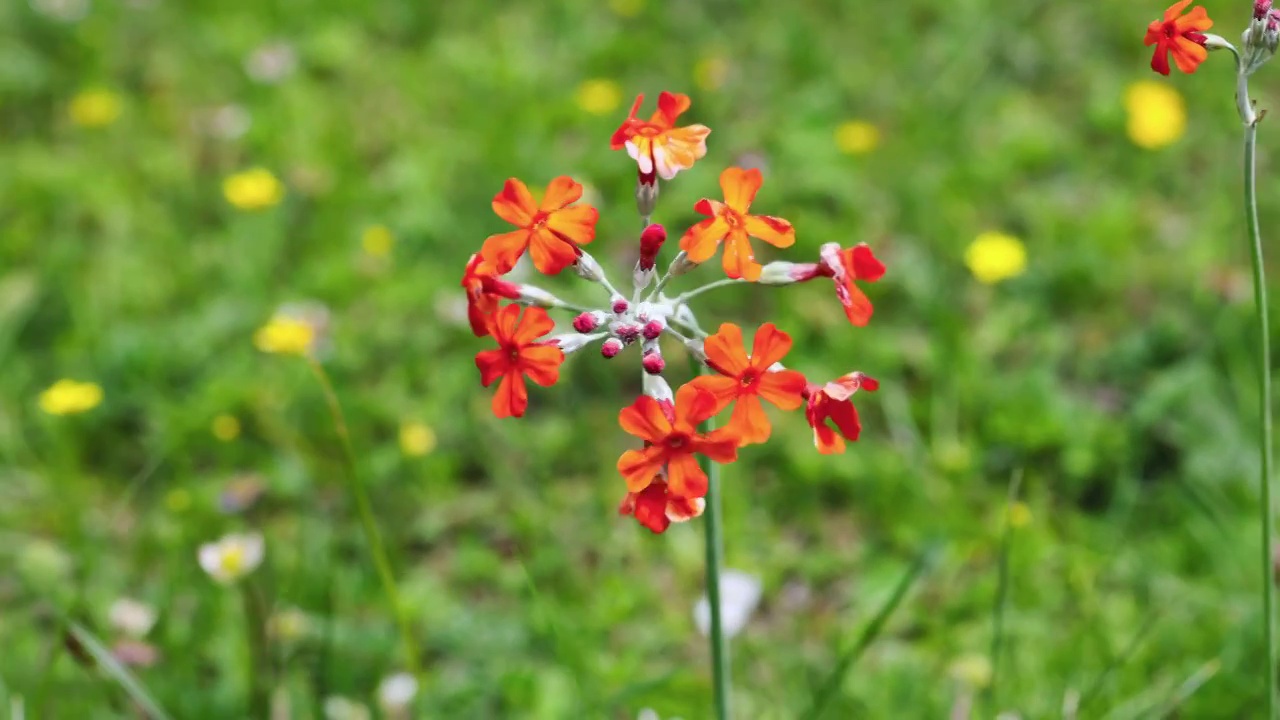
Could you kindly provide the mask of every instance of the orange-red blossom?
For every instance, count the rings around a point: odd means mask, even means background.
[[[556,274],[577,260],[580,246],[592,242],[599,213],[590,205],[571,205],[583,195],[583,187],[568,176],[559,176],[551,182],[541,203],[537,203],[524,183],[514,177],[507,180],[502,191],[493,198],[492,207],[497,215],[518,228],[514,231],[492,235],[484,241],[480,255],[493,266],[498,274],[508,273],[527,250],[535,267],[544,274]]]
[[[1213,21],[1208,17],[1206,9],[1198,5],[1185,15],[1179,15],[1193,0],[1180,0],[1166,10],[1162,19],[1150,22],[1144,40],[1146,46],[1156,45],[1151,64],[1153,70],[1164,75],[1170,75],[1169,55],[1171,54],[1178,69],[1185,73],[1191,73],[1207,58],[1206,37],[1202,32],[1213,27]]]
[[[500,346],[496,349],[483,351],[476,355],[475,362],[481,373],[482,386],[489,387],[495,380],[502,379],[492,400],[492,410],[498,418],[523,416],[528,406],[528,395],[524,377],[541,386],[550,386],[558,380],[560,366],[564,360],[564,353],[555,343],[537,341],[554,328],[554,323],[544,309],[532,307],[525,310],[522,317],[520,306],[511,304],[496,312],[489,323],[489,331]]]
[[[622,409],[619,416],[620,425],[627,432],[645,441],[647,446],[640,450],[627,450],[619,459],[617,467],[631,493],[641,493],[666,469],[668,490],[673,495],[684,498],[701,498],[707,493],[708,479],[694,456],[699,453],[716,462],[726,463],[736,460],[738,443],[735,437],[723,430],[707,433],[699,432],[697,426],[716,413],[716,398],[710,393],[687,383],[676,392],[674,406],[663,407],[663,403],[647,395],[640,395],[632,405]]]
[[[689,228],[680,241],[680,247],[693,263],[702,263],[711,258],[722,241],[724,242],[723,267],[729,278],[757,281],[763,267],[756,262],[749,238],[755,237],[779,248],[789,247],[795,243],[795,234],[791,223],[781,218],[763,215],[747,214],[763,181],[760,170],[731,167],[721,172],[720,183],[725,200],[721,202],[705,198],[699,200],[694,210],[708,217]]]
[[[643,100],[643,95],[638,96],[628,116],[612,137],[610,145],[613,150],[626,148],[630,156],[636,160],[642,178],[652,183],[655,174],[665,180],[672,180],[678,172],[689,168],[706,153],[706,138],[711,131],[706,126],[698,124],[682,127],[675,126],[678,117],[690,108],[691,102],[688,96],[664,91],[659,95],[658,109],[647,122],[636,117]]]
[[[804,403],[802,395],[806,385],[805,376],[798,371],[782,369],[770,371],[771,366],[783,359],[792,347],[791,337],[771,323],[765,323],[756,331],[751,354],[747,355],[741,329],[733,323],[723,323],[716,334],[708,336],[703,344],[709,366],[720,375],[704,375],[691,380],[690,385],[711,393],[716,401],[716,413],[736,401],[727,429],[738,436],[741,445],[761,443],[767,440],[771,433],[770,423],[761,403],[761,398],[784,410],[794,410]]]

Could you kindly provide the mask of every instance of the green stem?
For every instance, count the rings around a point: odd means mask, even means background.
[[[264,600],[256,593],[253,583],[246,580],[241,583],[241,591],[249,657],[246,667],[249,695],[249,717],[258,718],[268,717],[270,713],[270,689],[271,663],[266,633],[267,614]]]
[[[1005,510],[1003,514],[998,565],[997,587],[992,620],[993,628],[990,651],[991,681],[986,690],[991,706],[998,706],[996,691],[999,675],[1001,651],[1004,637],[1004,618],[1007,602],[1009,578],[1009,560],[1011,548],[1011,530],[1010,515],[1017,499],[1022,477],[1022,469],[1017,468],[1011,478]]]
[[[314,358],[308,357],[307,361],[322,389],[335,429],[342,446],[344,463],[366,540],[386,596],[398,623],[405,657],[406,668],[415,676],[420,676],[419,657],[407,609],[400,601],[397,587],[388,557],[375,521],[367,490],[359,474],[345,418],[329,377],[321,365]]]
[[[700,287],[686,292],[677,297],[673,305],[676,307],[701,294],[716,288],[732,285],[742,284],[745,280],[726,278],[712,282]]]
[[[713,684],[716,720],[727,720],[730,716],[730,672],[727,639],[724,635],[721,614],[720,576],[723,563],[723,533],[721,525],[721,479],[720,466],[704,457],[700,460],[708,479],[708,488],[703,516],[705,526],[706,590],[710,614],[710,641],[713,671]],[[716,425],[713,417],[704,423],[703,432],[711,432]],[[696,362],[696,369],[703,374],[712,372]]]
[[[1273,542],[1273,513],[1271,496],[1272,436],[1272,412],[1268,308],[1263,250],[1258,220],[1256,180],[1256,139],[1258,118],[1253,112],[1248,97],[1246,78],[1242,74],[1238,89],[1240,108],[1248,108],[1248,113],[1242,110],[1242,118],[1245,122],[1244,145],[1244,185],[1246,217],[1251,248],[1252,271],[1259,337],[1259,375],[1261,414],[1259,434],[1261,470],[1260,476],[1261,552],[1261,576],[1265,630],[1266,670],[1266,717],[1274,719],[1277,672],[1275,650]]]

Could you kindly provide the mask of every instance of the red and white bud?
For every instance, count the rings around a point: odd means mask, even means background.
[[[616,323],[611,329],[615,336],[621,340],[624,344],[630,344],[636,341],[640,337],[642,330],[642,326],[630,323]]]
[[[657,340],[645,341],[642,347],[642,366],[645,372],[652,375],[656,375],[662,373],[665,368],[665,360],[663,357]]]
[[[656,172],[645,173],[640,171],[635,196],[639,215],[646,220],[652,216],[659,193]]]
[[[591,282],[601,283],[605,276],[604,272],[599,263],[589,254],[584,251],[579,250],[579,256],[573,267],[578,276]]]
[[[795,263],[780,261],[764,264],[758,283],[764,285],[777,286],[803,282],[824,276],[823,267],[817,263]]]
[[[626,299],[619,295],[614,295],[611,299],[611,308],[612,312],[618,315],[622,315],[628,311],[630,307],[629,303]]]
[[[602,332],[591,334],[567,333],[554,336],[548,339],[549,343],[554,344],[559,347],[566,356],[582,348],[591,343],[608,337],[607,333]]]
[[[690,261],[685,251],[682,251],[676,255],[668,269],[668,273],[674,277],[682,275],[687,273],[698,267],[698,263]]]
[[[563,301],[550,293],[535,286],[522,284],[518,286],[519,290],[519,296],[515,298],[517,302],[523,305],[528,306],[540,307],[546,309],[562,307],[566,304]]]
[[[647,340],[655,340],[660,336],[664,328],[664,324],[658,320],[652,320],[645,324],[642,330],[642,336]]]
[[[652,397],[660,403],[664,403],[672,406],[674,402],[674,394],[671,387],[661,375],[645,374],[642,379],[642,389],[644,394]]]
[[[601,347],[601,353],[604,358],[610,359],[619,354],[625,345],[617,337],[610,337],[604,341]]]
[[[654,270],[657,256],[666,240],[667,234],[663,224],[650,224],[642,232],[640,239],[640,253],[637,268],[641,270]]]
[[[602,325],[607,319],[608,315],[602,311],[591,311],[584,312],[575,317],[572,323],[575,330],[581,333],[588,333],[592,332]]]

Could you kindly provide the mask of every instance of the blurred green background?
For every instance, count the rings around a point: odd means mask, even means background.
[[[1053,717],[1249,717],[1261,701],[1254,342],[1230,59],[1214,55],[1194,76],[1155,77],[1141,34],[1164,6],[986,0],[763,3],[630,0],[538,2],[28,0],[0,4],[0,712],[37,717],[135,717],[123,690],[64,641],[69,617],[118,650],[128,636],[110,609],[123,596],[150,605],[158,620],[132,647],[133,672],[174,718],[244,717],[251,675],[270,686],[278,717],[318,717],[331,695],[374,707],[379,680],[404,669],[395,629],[344,484],[340,451],[321,390],[302,359],[258,351],[254,334],[286,303],[327,314],[324,353],[424,657],[411,717],[631,718],[644,706],[689,720],[710,715],[709,653],[691,618],[703,581],[700,521],[655,536],[615,511],[624,489],[613,463],[629,443],[615,416],[639,389],[634,356],[603,364],[592,350],[570,358],[556,388],[535,390],[525,420],[495,421],[471,357],[490,343],[470,337],[459,282],[464,262],[488,234],[507,230],[488,205],[508,176],[539,188],[561,173],[585,183],[602,219],[590,251],[624,283],[637,248],[633,162],[607,144],[635,94],[672,90],[693,96],[687,120],[711,126],[708,157],[664,187],[655,220],[680,233],[728,164],[759,165],[767,177],[755,209],[795,222],[797,246],[763,257],[810,262],[823,242],[870,242],[890,272],[868,290],[877,312],[868,328],[849,327],[825,282],[786,288],[730,288],[704,297],[701,324],[775,322],[797,341],[788,364],[820,379],[859,369],[882,380],[881,392],[857,396],[866,431],[844,456],[818,456],[801,414],[774,415],[774,438],[725,470],[727,565],[759,576],[764,600],[732,648],[738,718],[794,718],[913,560],[933,542],[940,555],[844,682],[828,717]],[[267,559],[240,587],[215,584],[195,562],[199,545],[245,529],[263,533]],[[964,263],[969,243],[986,232],[1007,233],[1026,247],[1026,271],[999,283],[981,283]],[[1024,487],[1010,532],[1006,637],[998,663],[989,656],[1008,486],[1019,471]],[[249,672],[243,589],[275,616],[266,664]],[[1263,232],[1280,221],[1270,158],[1280,141],[1267,121],[1261,128]],[[1236,38],[1249,16],[1248,3],[1206,2],[1223,35]],[[63,396],[71,405],[41,407],[41,394],[61,378],[95,384]],[[593,299],[596,290],[566,276],[545,283],[568,298]],[[1261,107],[1272,107],[1274,82],[1265,67],[1254,86]],[[678,291],[721,275],[714,264],[672,286]],[[672,383],[685,379],[672,351]]]

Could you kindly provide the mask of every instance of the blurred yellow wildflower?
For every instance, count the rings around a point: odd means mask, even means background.
[[[628,18],[636,17],[643,9],[645,4],[645,0],[610,0],[609,6],[617,15]]]
[[[729,69],[729,62],[721,56],[708,56],[698,61],[693,69],[694,84],[700,89],[706,91],[713,91],[722,87],[728,75]]]
[[[177,513],[183,512],[191,507],[192,503],[192,498],[190,492],[183,488],[176,488],[167,493],[164,501],[167,508],[170,512]]]
[[[876,126],[868,122],[860,120],[853,120],[840,124],[835,131],[835,141],[838,149],[843,153],[850,155],[859,155],[866,154],[872,151],[878,146],[880,138],[880,131]]]
[[[402,424],[399,433],[399,442],[402,452],[408,457],[418,457],[427,455],[435,449],[437,442],[436,434],[432,428],[422,422],[409,422]]]
[[[1030,508],[1023,502],[1019,501],[1015,501],[1008,507],[1007,514],[1007,518],[1010,528],[1023,528],[1032,522],[1033,518]]]
[[[228,176],[223,183],[223,192],[227,201],[238,209],[248,211],[265,209],[281,203],[286,190],[280,180],[266,168],[253,168],[248,170]]]
[[[1124,100],[1127,116],[1127,133],[1131,140],[1142,149],[1155,150],[1172,144],[1184,135],[1187,121],[1185,103],[1179,92],[1171,86],[1158,81],[1144,80],[1132,83],[1126,90]]]
[[[223,442],[229,442],[237,438],[241,431],[241,426],[239,421],[235,416],[223,413],[216,416],[213,420],[211,426],[211,431],[215,438]]]
[[[375,224],[366,228],[361,235],[361,244],[365,253],[373,257],[382,258],[389,255],[393,247],[395,240],[394,236],[389,228],[381,224]]]
[[[270,617],[267,624],[268,634],[273,638],[286,642],[292,642],[302,639],[311,633],[312,623],[308,615],[296,608],[287,608],[273,613]]]
[[[40,394],[38,400],[39,407],[46,413],[57,416],[83,413],[99,405],[103,399],[103,392],[100,386],[91,382],[80,382],[69,379],[61,379]]]
[[[72,121],[77,125],[88,128],[101,127],[111,124],[118,118],[122,110],[122,103],[120,97],[112,91],[98,88],[82,91],[73,97],[68,107],[68,113]]]
[[[309,353],[315,339],[315,331],[312,325],[302,320],[277,314],[268,323],[257,330],[254,336],[255,346],[261,351],[274,354],[305,355]]]
[[[1025,248],[1021,241],[1010,235],[998,232],[985,232],[978,235],[965,252],[964,261],[976,279],[985,284],[994,284],[1019,275],[1025,271],[1027,261]]]
[[[949,673],[952,678],[974,689],[983,689],[991,682],[993,672],[990,660],[984,654],[971,653],[958,658],[949,666]]]
[[[262,561],[264,554],[264,541],[262,535],[257,533],[227,535],[215,542],[201,545],[198,552],[198,560],[202,569],[216,581],[222,584],[229,584],[239,579],[256,569]]]
[[[584,81],[579,85],[575,95],[576,102],[582,110],[588,113],[601,116],[608,115],[617,109],[621,102],[622,92],[618,84],[612,80],[596,78]]]

